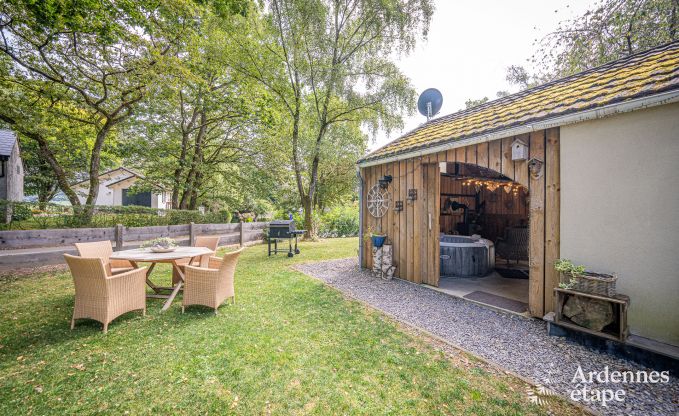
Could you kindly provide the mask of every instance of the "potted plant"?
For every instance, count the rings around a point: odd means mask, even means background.
[[[364,236],[364,239],[367,241],[369,238],[374,248],[379,248],[383,246],[387,237],[386,235],[379,234],[375,233],[373,228],[372,227],[368,227],[367,231]]]
[[[375,234],[371,234],[371,240],[373,247],[379,248],[383,246],[387,237],[386,235]]]
[[[176,250],[177,244],[175,240],[171,238],[167,237],[162,237],[144,242],[141,246],[143,248],[147,248],[151,251],[157,253],[164,253],[171,252]]]
[[[584,265],[576,265],[568,259],[557,259],[554,264],[555,270],[561,273],[562,278],[559,287],[565,289],[570,289],[582,292],[602,295],[611,297],[616,294],[615,289],[617,278],[616,274],[606,274],[587,271]]]

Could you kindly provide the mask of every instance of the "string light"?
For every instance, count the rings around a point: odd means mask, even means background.
[[[509,183],[506,181],[502,181],[479,179],[465,179],[462,184],[464,187],[473,186],[476,192],[480,192],[484,188],[491,192],[493,192],[499,188],[502,188],[507,194],[511,194],[518,195],[519,191],[523,186],[519,184],[515,183]]]

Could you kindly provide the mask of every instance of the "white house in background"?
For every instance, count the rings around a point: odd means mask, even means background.
[[[99,190],[97,199],[94,205],[117,206],[142,206],[154,208],[171,209],[171,196],[169,192],[157,190],[134,193],[130,190],[137,180],[145,178],[143,175],[131,169],[123,167],[118,168],[105,172],[99,175]],[[73,187],[79,198],[82,204],[85,202],[89,188],[89,180],[85,180],[74,185]]]
[[[24,197],[24,171],[20,154],[19,143],[16,135],[12,130],[4,129],[0,129],[0,199],[12,201],[23,201]]]

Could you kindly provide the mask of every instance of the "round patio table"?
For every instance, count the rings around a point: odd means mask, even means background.
[[[110,259],[125,260],[129,261],[135,268],[139,268],[138,262],[151,263],[150,267],[146,270],[146,283],[155,292],[152,294],[147,294],[147,298],[158,298],[167,299],[162,308],[162,311],[166,311],[170,306],[177,294],[182,288],[184,281],[184,273],[180,266],[192,263],[196,258],[200,258],[200,267],[207,267],[210,255],[215,252],[205,247],[177,247],[174,251],[166,253],[156,253],[144,248],[126,250],[115,252],[110,256]],[[171,287],[158,286],[151,281],[149,277],[153,269],[157,263],[170,263],[179,278],[176,284]],[[180,261],[186,259],[190,261]],[[162,293],[169,291],[171,293]]]

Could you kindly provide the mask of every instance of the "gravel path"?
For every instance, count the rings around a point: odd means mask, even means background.
[[[586,376],[588,371],[602,372],[607,365],[610,371],[651,371],[634,363],[588,349],[559,337],[551,337],[547,335],[545,322],[495,311],[464,300],[400,280],[385,281],[372,277],[370,273],[359,268],[356,258],[298,265],[296,269],[319,279],[347,294],[393,316],[404,323],[421,328],[492,362],[567,396],[578,387],[572,380],[580,364]],[[667,383],[650,384],[628,383],[588,384],[589,389],[625,390],[625,402],[611,401],[606,408],[595,402],[583,403],[604,414],[619,415],[679,415],[679,381],[674,373]]]

